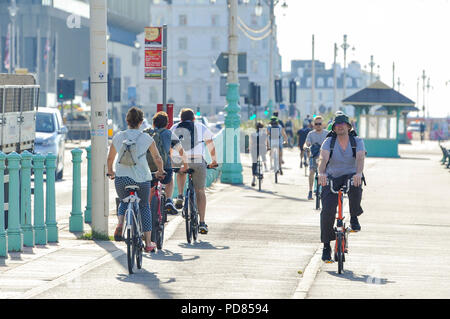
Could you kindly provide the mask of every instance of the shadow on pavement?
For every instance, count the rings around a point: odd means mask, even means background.
[[[327,273],[331,275],[336,277],[345,279],[356,282],[365,282],[366,284],[381,285],[385,285],[391,283],[395,283],[394,281],[390,281],[386,278],[382,278],[374,277],[370,275],[358,275],[353,272],[354,271],[344,270],[344,274],[338,274],[337,271],[327,271]]]
[[[163,287],[160,285],[171,283],[176,281],[176,278],[171,278],[164,282],[159,279],[155,273],[152,273],[142,268],[135,273],[131,275],[127,273],[123,274],[118,274],[116,279],[122,282],[136,284],[140,284],[145,286],[149,289],[155,294],[157,298],[162,299],[170,299],[174,297]]]
[[[215,246],[208,242],[202,241],[198,242],[196,242],[192,244],[183,243],[178,245],[179,247],[189,249],[195,249],[214,250],[225,250],[231,248],[228,246]]]
[[[173,253],[172,251],[165,249],[163,249],[149,255],[150,254],[144,254],[144,258],[155,260],[163,260],[179,262],[190,261],[195,260],[200,258],[199,256],[195,256],[188,258],[184,258],[182,254],[178,253]]]

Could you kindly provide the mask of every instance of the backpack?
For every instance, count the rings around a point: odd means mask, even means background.
[[[161,133],[165,131],[166,130],[165,128],[155,129],[148,128],[142,132],[149,134],[153,139],[157,148],[162,159],[164,168],[166,168],[170,156],[169,154],[166,150],[161,136]],[[147,150],[146,155],[147,162],[149,167],[152,172],[154,172],[158,170],[157,166],[149,150]]]
[[[136,143],[138,138],[142,135],[141,131],[140,133],[135,139],[131,139],[129,138],[127,133],[124,134],[126,134],[126,138],[123,142],[118,154],[118,163],[125,166],[129,166],[132,167],[136,165],[141,157],[145,155],[145,153],[141,155],[137,155],[137,147]]]
[[[200,142],[198,142],[198,135],[197,128],[194,122],[190,121],[184,121],[179,123],[177,127],[174,131],[176,135],[179,139],[184,150],[188,151],[195,148]]]
[[[327,135],[326,137],[330,137],[332,138],[330,144],[330,155],[327,163],[326,166],[328,166],[329,162],[331,159],[336,141],[337,136],[335,132],[334,131],[330,131]],[[353,157],[356,158],[356,141],[355,136],[357,136],[357,133],[353,130],[352,129],[349,133],[349,139],[352,150]],[[362,180],[364,183],[364,185],[366,185],[366,181],[363,172],[362,175]]]
[[[310,148],[311,153],[311,157],[315,158],[315,157],[319,156],[320,152],[321,145],[317,143],[314,143]]]

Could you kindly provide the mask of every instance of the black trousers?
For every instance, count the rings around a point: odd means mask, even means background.
[[[338,200],[338,195],[332,192],[329,185],[322,187],[321,200],[322,204],[322,208],[320,221],[321,235],[321,243],[327,243],[336,239],[334,228],[334,224],[337,212]],[[361,215],[363,213],[363,209],[361,208],[362,190],[361,186],[357,187],[351,186],[348,192],[348,197],[350,214],[352,217]],[[352,177],[352,175],[345,175],[337,178],[333,178],[334,189],[337,190],[347,181],[347,179]]]

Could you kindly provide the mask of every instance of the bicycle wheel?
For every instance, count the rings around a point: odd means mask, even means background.
[[[261,165],[262,165],[260,160],[258,160],[257,170],[258,174],[258,190],[261,191],[262,175],[262,169]]]
[[[337,250],[338,268],[338,272],[340,275],[343,271],[344,265],[344,243],[342,238],[342,234],[340,234],[338,235],[337,244]]]
[[[133,274],[134,262],[135,259],[133,253],[134,253],[133,244],[132,232],[131,229],[127,229],[126,233],[126,237],[125,239],[127,246],[127,261],[128,269],[130,274]]]
[[[161,220],[158,224],[158,228],[156,230],[156,243],[157,247],[159,250],[162,249],[164,240],[164,234],[165,224],[164,224],[166,220],[166,214],[164,206],[165,201],[165,197],[163,194],[161,197],[161,206],[160,210],[161,214]]]
[[[186,194],[185,199],[185,203],[183,208],[185,217],[186,235],[187,241],[190,245],[191,241],[191,237],[192,233],[191,228],[191,218],[189,210],[190,200],[190,192],[189,190]]]
[[[150,209],[151,207],[152,225],[151,241],[156,243],[157,237],[157,230],[159,227],[159,221],[158,210],[160,203],[158,197],[154,196],[153,196],[151,200]]]
[[[133,228],[134,232],[133,238],[134,240],[134,247],[135,253],[137,270],[142,268],[142,258],[143,250],[142,237],[140,237],[136,226],[135,224]],[[140,223],[140,219],[138,222]]]
[[[190,200],[190,206],[191,226],[191,231],[193,242],[197,241],[199,229],[198,214],[196,206],[196,202],[195,193],[193,193]]]

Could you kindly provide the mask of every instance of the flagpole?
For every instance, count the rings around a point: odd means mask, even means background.
[[[48,100],[49,86],[49,65],[50,47],[49,49],[50,43],[50,30],[48,30],[47,35],[45,51],[46,51],[46,62],[45,60],[46,66],[46,95],[45,99],[46,103],[46,106],[49,106]]]
[[[54,66],[55,80],[54,78],[55,88],[55,94],[59,94],[57,92],[57,88],[58,70],[57,66],[58,64],[58,50],[57,46],[58,42],[58,35],[55,31],[54,46],[54,57],[53,55]],[[56,97],[56,105],[57,103],[57,95]]]
[[[11,74],[11,67],[12,63],[11,54],[11,32],[12,28],[11,24],[8,24],[8,32],[7,36],[8,48],[8,73]]]
[[[37,31],[37,53],[36,58],[37,56],[36,71],[36,81],[39,86],[40,84],[40,71],[41,53],[40,28],[38,28]]]

